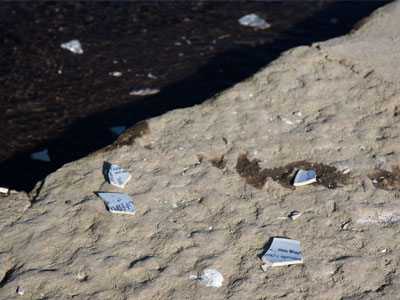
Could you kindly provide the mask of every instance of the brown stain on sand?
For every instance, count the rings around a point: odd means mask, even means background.
[[[305,161],[298,161],[290,163],[282,167],[267,169],[262,169],[260,168],[258,159],[249,160],[243,153],[237,158],[237,163],[235,168],[240,176],[245,179],[246,183],[255,187],[258,189],[262,189],[268,178],[269,178],[280,183],[283,187],[291,189],[296,189],[292,184],[293,177],[298,169],[313,170],[317,173],[317,182],[313,185],[322,185],[331,189],[337,188],[339,184],[344,185],[352,183],[353,179],[349,174],[344,174],[334,167],[322,164],[323,163],[313,163]]]

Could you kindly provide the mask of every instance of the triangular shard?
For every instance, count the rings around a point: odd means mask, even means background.
[[[50,162],[50,158],[48,154],[48,149],[44,149],[44,150],[37,152],[31,154],[31,159],[36,160],[38,160],[46,162]]]
[[[270,266],[280,266],[303,263],[300,245],[300,241],[282,238],[274,238],[269,248],[266,252],[261,258]]]
[[[82,46],[80,42],[77,40],[76,39],[60,44],[61,48],[71,51],[73,53],[78,54],[82,54],[83,52]]]
[[[132,198],[129,195],[121,193],[98,193],[98,196],[102,198],[110,212],[114,213],[131,214],[133,215],[135,212],[135,210]]]
[[[301,170],[301,169],[296,173],[293,184],[295,186],[301,186],[309,184],[316,182],[316,175],[315,171],[311,170]]]
[[[116,126],[109,129],[114,133],[119,136],[120,135],[125,132],[126,128],[126,126]]]
[[[125,187],[126,183],[130,180],[131,176],[131,175],[119,166],[115,164],[112,164],[108,172],[108,176],[110,183],[111,184],[118,187],[123,188]]]
[[[245,26],[256,27],[260,29],[265,29],[270,27],[271,25],[257,15],[255,14],[249,14],[244,16],[238,20],[240,24]]]

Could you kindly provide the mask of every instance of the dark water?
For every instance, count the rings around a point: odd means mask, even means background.
[[[250,76],[276,58],[284,51],[299,45],[305,45],[348,33],[357,22],[388,1],[348,2],[338,1],[306,2],[291,1],[271,2],[218,2],[214,1],[178,2],[148,2],[6,2],[0,4],[0,83],[0,185],[19,190],[30,190],[36,182],[66,163],[80,158],[113,142],[118,137],[109,130],[114,126],[130,126],[149,117],[157,116],[169,110],[198,104],[219,92]],[[259,30],[239,25],[237,19],[249,13],[256,13],[273,25],[269,29]],[[61,49],[59,44],[77,38],[83,45],[84,53],[80,55]],[[155,96],[141,97],[128,95],[132,89],[160,88],[161,92]],[[49,148],[50,163],[30,159],[30,153]],[[122,77],[112,77],[109,72],[121,71]],[[158,78],[148,78],[148,73],[154,74]]]

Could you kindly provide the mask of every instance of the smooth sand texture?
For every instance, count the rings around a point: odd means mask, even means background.
[[[391,172],[392,165],[399,165],[400,84],[398,48],[399,30],[387,24],[400,20],[398,1],[378,10],[356,34],[310,47],[304,46],[290,50],[257,74],[199,106],[170,112],[141,124],[146,130],[141,133],[128,129],[118,140],[121,146],[109,147],[86,158],[67,164],[46,178],[36,197],[14,192],[0,199],[0,299],[304,299],[397,299],[399,294],[400,209],[399,190],[378,189],[368,176],[380,168]],[[269,178],[258,189],[248,184],[235,168],[239,157],[244,154],[254,170],[258,158],[260,169],[281,167],[296,161],[314,162],[336,167],[339,172],[350,168],[352,181],[335,189],[325,187],[322,182],[295,189],[286,187]],[[135,216],[111,214],[94,192],[122,192],[103,180],[102,166],[107,160],[123,166],[134,177],[122,191],[132,197],[136,211]],[[270,237],[285,237],[300,241],[304,264],[261,269],[264,248]],[[202,276],[205,269],[216,269],[224,277],[221,288],[208,287],[200,280],[191,280],[190,275]],[[280,218],[296,210],[303,213],[297,220]],[[16,293],[18,285],[24,289],[23,297]],[[375,41],[384,34],[392,38]],[[242,175],[257,176],[246,172],[244,167]],[[387,70],[391,80],[382,74]],[[364,43],[354,43],[355,37]]]

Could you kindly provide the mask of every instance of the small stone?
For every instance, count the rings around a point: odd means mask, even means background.
[[[381,253],[386,253],[387,251],[387,249],[383,249],[382,248]]]
[[[122,75],[122,73],[120,72],[116,71],[114,72],[113,72],[108,73],[112,76],[117,77],[121,77]]]
[[[8,188],[4,187],[0,187],[0,193],[7,194],[9,190]]]

